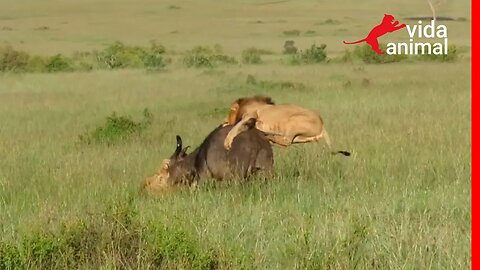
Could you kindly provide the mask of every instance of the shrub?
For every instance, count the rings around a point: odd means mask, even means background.
[[[237,62],[234,58],[223,54],[221,49],[218,45],[213,49],[208,47],[200,46],[198,46],[189,51],[188,51],[183,59],[183,63],[188,67],[198,67],[196,68],[205,67],[213,67],[217,66],[221,64],[236,64]]]
[[[30,58],[28,54],[24,52],[15,50],[10,46],[5,46],[4,48],[0,47],[0,71],[11,71],[16,72],[25,71],[28,64],[29,58]]]
[[[39,231],[32,234],[28,237],[24,239],[22,243],[29,267],[44,269],[48,269],[53,267],[60,256],[60,243],[57,237],[53,233],[47,232],[43,232]]]
[[[170,264],[177,266],[186,266],[179,268],[196,269],[216,269],[218,265],[218,260],[213,252],[202,248],[201,243],[191,234],[185,231],[171,228],[161,225],[152,224],[148,227],[153,228],[155,237],[153,241],[154,250],[152,252],[152,259],[155,265],[159,267],[164,268]]]
[[[449,45],[447,51],[449,52],[446,54],[436,55],[432,54],[428,54],[420,55],[419,58],[424,61],[433,61],[446,62],[450,62],[454,61],[458,58],[458,54],[457,47],[454,45]]]
[[[297,47],[294,46],[294,41],[292,40],[286,40],[284,44],[284,48],[283,53],[286,54],[296,54],[298,50]]]
[[[60,54],[50,57],[47,61],[45,66],[47,72],[53,72],[72,71],[73,69],[72,64],[72,60]]]
[[[81,142],[86,142],[84,143],[90,144],[93,142],[101,143],[105,142],[109,144],[119,140],[128,138],[135,134],[139,135],[150,125],[153,117],[148,109],[144,109],[143,116],[144,120],[140,122],[136,122],[125,116],[119,116],[114,112],[106,118],[106,123],[102,126],[96,128],[93,132],[82,135],[79,136]]]
[[[144,268],[165,269],[218,269],[221,262],[218,254],[226,252],[212,248],[209,244],[199,241],[195,234],[171,224],[160,224],[156,221],[142,222],[135,206],[130,202],[121,201],[109,207],[101,213],[93,213],[87,217],[71,220],[62,223],[59,229],[44,229],[26,234],[17,246],[4,242],[0,242],[0,269],[99,269],[106,264],[111,264],[122,269]]]
[[[321,63],[326,61],[327,57],[326,50],[325,52],[326,46],[324,43],[319,46],[314,45],[316,44],[312,44],[311,47],[299,53],[295,54],[289,59],[289,63],[292,64],[308,64]]]
[[[406,55],[397,55],[379,54],[372,50],[371,46],[367,45],[361,45],[363,46],[358,46],[354,49],[353,54],[355,57],[360,59],[365,63],[371,64],[374,63],[386,63],[399,62],[403,60],[408,58],[408,56]],[[380,44],[380,48],[383,52],[387,49],[385,44]]]
[[[318,63],[325,62],[327,56],[325,51],[326,47],[325,43],[318,46],[314,45],[316,44],[312,44],[310,48],[301,53],[301,57],[303,62],[306,63]]]
[[[262,62],[261,55],[261,51],[257,49],[252,47],[252,48],[245,49],[242,53],[242,59],[243,63],[250,64],[258,64]]]
[[[147,69],[160,69],[164,67],[165,67],[166,63],[163,57],[163,54],[165,54],[165,47],[159,44],[152,40],[150,48],[147,52],[143,59],[144,65]]]
[[[15,246],[12,244],[4,242],[0,242],[0,269],[14,269],[25,268],[22,256],[19,249]]]
[[[79,70],[80,71],[88,71],[97,68],[107,68],[111,69],[124,68],[145,68],[149,70],[156,69],[160,69],[166,66],[167,62],[164,58],[165,48],[152,40],[150,47],[135,47],[127,46],[119,42],[113,43],[100,52],[96,51],[90,52],[75,52],[71,58],[60,54],[52,56],[30,56],[24,52],[15,50],[10,46],[0,47],[0,72],[4,72],[8,71],[19,72],[25,71],[32,72],[59,72]],[[221,58],[222,56],[218,56],[220,61],[226,61]]]
[[[98,60],[105,65],[109,69],[141,67],[143,63],[142,59],[146,54],[146,50],[140,47],[135,47],[127,46],[120,42],[116,42],[107,47],[103,51],[99,53]]]
[[[115,42],[99,53],[97,53],[97,59],[102,65],[110,69],[127,68],[137,68],[144,67],[148,69],[158,69],[163,68],[166,64],[163,58],[163,54],[165,53],[165,48],[155,42],[152,42],[150,48],[144,48],[136,46],[127,46],[120,42]]]

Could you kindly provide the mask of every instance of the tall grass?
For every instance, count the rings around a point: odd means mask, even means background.
[[[169,73],[149,74],[138,71],[98,71],[87,73],[5,75],[0,78],[0,119],[3,127],[0,131],[0,210],[1,214],[0,266],[15,268],[210,268],[350,269],[421,268],[467,268],[470,260],[470,143],[468,74],[463,63],[448,64],[427,62],[414,65],[401,63],[390,68],[368,65],[355,69],[343,64],[292,67],[276,64],[248,65],[248,72],[258,77],[251,89],[245,86],[245,76],[237,76],[244,71],[233,67],[220,74],[204,74],[202,70],[179,67]],[[321,144],[297,145],[284,150],[275,148],[275,177],[266,181],[253,180],[245,184],[207,183],[192,193],[187,190],[157,198],[138,195],[140,181],[157,170],[162,159],[169,156],[175,148],[175,135],[180,134],[188,145],[197,146],[206,134],[223,120],[229,103],[240,95],[273,91],[272,96],[277,103],[292,102],[317,110],[321,113],[336,148],[353,151],[352,158],[331,157]],[[142,135],[108,144],[78,144],[78,135],[96,128],[113,110],[120,115],[138,115],[146,106],[155,117]],[[309,86],[303,92],[275,86],[279,78]],[[373,81],[369,88],[359,87],[366,75]],[[343,88],[344,80],[352,81],[351,88]],[[225,91],[240,85],[241,92]],[[278,70],[275,75],[268,71],[272,68]]]

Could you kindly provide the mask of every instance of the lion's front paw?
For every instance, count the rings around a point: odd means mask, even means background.
[[[226,150],[230,150],[232,146],[233,141],[232,138],[231,138],[227,136],[224,142],[224,147]]]

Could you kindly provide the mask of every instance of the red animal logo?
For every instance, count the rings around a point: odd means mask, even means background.
[[[406,25],[402,24],[398,26],[399,22],[395,20],[394,16],[385,13],[382,22],[371,30],[366,38],[353,42],[347,42],[343,41],[344,44],[355,44],[365,42],[371,46],[373,50],[379,54],[384,54],[379,47],[378,38],[388,33],[390,33],[406,27]]]

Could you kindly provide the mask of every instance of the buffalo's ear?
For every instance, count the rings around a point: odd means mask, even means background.
[[[188,155],[187,152],[188,148],[190,148],[190,146],[186,146],[186,147],[182,149],[178,157],[178,160],[176,161],[183,159]]]

